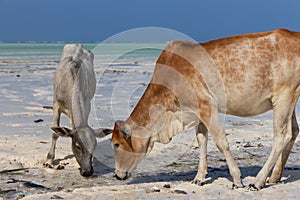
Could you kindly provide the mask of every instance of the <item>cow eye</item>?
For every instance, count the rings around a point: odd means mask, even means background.
[[[115,149],[119,148],[120,144],[119,143],[115,143],[114,145],[114,149]]]
[[[79,144],[77,143],[75,143],[76,148],[79,150],[81,150],[81,148]]]

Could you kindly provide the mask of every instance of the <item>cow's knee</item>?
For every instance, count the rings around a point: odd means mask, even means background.
[[[228,152],[229,150],[229,145],[227,139],[225,137],[221,137],[217,139],[216,144],[217,147],[221,153]]]

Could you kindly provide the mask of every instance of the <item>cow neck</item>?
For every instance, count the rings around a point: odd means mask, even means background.
[[[72,96],[72,109],[74,125],[76,128],[81,127],[86,127],[88,124],[87,120],[89,115],[88,111],[86,107],[85,101],[86,101],[82,95],[78,92],[74,92]]]

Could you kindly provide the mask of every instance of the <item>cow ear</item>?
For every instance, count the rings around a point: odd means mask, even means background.
[[[112,129],[100,128],[96,130],[93,131],[95,132],[95,136],[101,138],[106,136],[112,133],[113,130]]]
[[[73,134],[72,130],[65,127],[51,127],[52,130],[58,135],[62,137],[72,137],[73,135]]]
[[[119,131],[121,131],[126,139],[127,139],[132,136],[131,128],[130,127],[126,122],[122,121],[116,121],[116,125],[118,126]]]

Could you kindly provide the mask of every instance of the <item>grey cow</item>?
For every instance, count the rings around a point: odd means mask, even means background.
[[[99,129],[95,132],[88,124],[88,118],[91,106],[90,103],[94,95],[96,86],[96,82],[93,64],[94,57],[93,53],[85,49],[79,44],[69,44],[64,47],[61,59],[54,76],[54,84],[53,82],[54,90],[53,101],[54,127],[50,128],[54,131],[52,135],[52,143],[47,158],[46,165],[51,166],[55,157],[55,150],[56,142],[59,136],[70,137],[72,138],[72,150],[76,159],[80,166],[80,175],[87,177],[93,175],[92,158],[92,154],[96,145],[96,139],[95,135],[102,136],[102,137],[111,132],[109,129]],[[59,127],[60,117],[61,113],[66,114],[69,118],[72,129],[69,129],[65,127]]]

